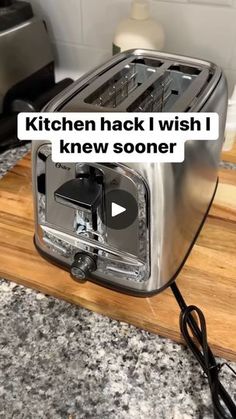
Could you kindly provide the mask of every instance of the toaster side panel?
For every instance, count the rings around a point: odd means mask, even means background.
[[[213,200],[217,182],[217,174],[224,137],[227,103],[227,84],[223,74],[217,86],[201,110],[203,112],[217,112],[220,118],[219,137],[217,141],[187,141],[185,145],[185,159],[183,163],[171,164],[131,164],[130,166],[145,178],[150,190],[150,239],[151,275],[147,284],[146,293],[159,292],[173,281],[184,263],[195,241]]]

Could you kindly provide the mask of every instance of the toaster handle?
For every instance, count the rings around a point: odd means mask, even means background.
[[[54,194],[54,197],[57,202],[75,209],[82,208],[93,213],[95,212],[101,201],[102,195],[102,185],[96,182],[95,179],[87,178],[76,178],[66,182],[57,189]]]

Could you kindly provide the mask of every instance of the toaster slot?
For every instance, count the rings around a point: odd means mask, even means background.
[[[163,75],[143,92],[143,94],[138,97],[127,109],[127,111],[132,112],[162,112],[164,105],[167,101],[172,93],[171,88],[172,80],[167,72]]]
[[[138,87],[139,83],[137,75],[136,66],[133,64],[128,64],[118,73],[114,76],[106,83],[88,97],[85,101],[87,103],[102,107],[110,107],[114,108],[122,102],[132,91]]]
[[[79,85],[67,102],[59,110],[66,112],[76,111],[83,112],[110,111],[123,112],[186,112],[196,109],[205,101],[204,96],[210,92],[209,86],[213,85],[219,76],[215,66],[209,63],[203,61],[175,55],[160,53],[152,51],[135,50],[137,51],[122,53],[117,58],[113,57],[111,61],[100,69],[96,70],[83,81]]]
[[[206,67],[197,75],[185,73],[174,71],[173,76],[176,80],[176,84],[178,83],[180,90],[180,94],[178,95],[178,99],[172,106],[171,111],[176,112],[183,112],[190,108],[192,103],[198,96],[203,89],[207,84],[211,75],[208,69]]]
[[[155,67],[148,66],[144,64],[137,62],[133,62],[128,64],[89,96],[85,100],[86,103],[101,107],[115,108],[123,102],[131,93],[148,80],[151,75],[156,72]]]
[[[88,105],[109,109],[116,109],[120,111],[139,112],[186,111],[188,108],[209,79],[209,68],[202,69],[196,66],[189,66],[185,64],[177,63],[172,64],[168,59],[164,62],[157,60],[139,57],[140,58],[126,64],[91,93],[85,97],[84,102]]]
[[[209,72],[208,69],[201,71],[197,68],[193,68],[185,66],[181,66],[173,65],[165,71],[165,73],[161,76],[127,107],[127,111],[134,112],[156,112],[181,111],[183,112],[187,110],[203,86],[209,76]]]
[[[124,62],[122,67],[113,69],[113,74],[109,77],[110,70],[106,75],[107,77],[104,83],[100,82],[99,87],[92,90],[93,86],[92,84],[87,91],[87,96],[86,91],[84,92],[85,96],[84,101],[87,104],[109,108],[116,108],[124,102],[137,88],[137,90],[142,86],[144,89],[148,81],[151,76],[156,73],[156,77],[161,74],[166,67],[166,62],[165,64],[160,60],[140,57],[132,60],[129,62]],[[89,91],[92,91],[89,95]]]

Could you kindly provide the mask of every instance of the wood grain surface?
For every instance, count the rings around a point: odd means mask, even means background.
[[[235,141],[233,146],[231,150],[229,151],[222,152],[222,160],[233,163],[236,163],[236,141]]]
[[[82,285],[78,284],[70,278],[69,274],[42,259],[36,251],[33,244],[33,234],[34,230],[32,204],[30,156],[28,155],[0,181],[0,276],[51,295],[85,307],[113,318],[133,324],[139,327],[172,339],[181,342],[178,323],[179,315],[179,310],[170,290],[168,289],[159,295],[149,298],[138,298],[125,295],[109,290],[88,282]],[[219,187],[210,213],[192,252],[178,278],[177,282],[188,303],[198,305],[205,313],[208,326],[209,341],[215,353],[227,359],[236,360],[236,171],[230,170],[221,170]]]

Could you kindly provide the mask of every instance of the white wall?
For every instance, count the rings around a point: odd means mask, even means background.
[[[123,17],[128,15],[131,0],[31,0],[35,12],[44,17],[47,22],[57,59],[61,68],[79,72],[86,71],[104,60],[111,55],[111,47],[114,30],[119,20]],[[228,79],[230,90],[236,82],[236,0],[152,0],[151,4],[153,16],[164,26],[166,37],[166,43],[165,50],[169,52],[180,53],[213,61],[223,67]]]

